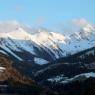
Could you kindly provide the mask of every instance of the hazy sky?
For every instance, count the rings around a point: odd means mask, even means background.
[[[6,20],[15,20],[26,23],[33,25],[49,27],[57,26],[55,25],[58,24],[71,20],[75,18],[84,18],[93,23],[95,23],[95,0],[0,0],[0,19],[1,21]]]

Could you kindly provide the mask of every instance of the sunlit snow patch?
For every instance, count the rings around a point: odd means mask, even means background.
[[[48,62],[48,61],[41,58],[34,58],[35,63],[36,63],[41,65],[49,63]]]
[[[6,69],[4,67],[0,67],[0,72],[2,72]]]

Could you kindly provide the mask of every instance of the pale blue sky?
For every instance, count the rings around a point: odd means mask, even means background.
[[[39,25],[47,27],[51,27],[59,23],[61,23],[71,20],[75,18],[84,18],[93,23],[95,23],[95,0],[0,0],[0,19],[1,21],[6,20],[15,20],[25,23],[33,25],[38,25],[39,27]]]

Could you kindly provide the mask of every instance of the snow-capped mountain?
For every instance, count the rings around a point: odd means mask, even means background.
[[[4,22],[0,23],[0,77],[3,81],[7,80],[10,81],[14,81],[32,84],[29,82],[35,82],[39,85],[40,83],[40,87],[46,88],[46,92],[50,92],[52,89],[56,95],[55,91],[59,92],[63,95],[63,93],[70,93],[70,94],[67,95],[71,95],[71,90],[75,94],[73,95],[77,95],[77,92],[81,90],[78,89],[84,89],[84,87],[88,87],[89,89],[89,85],[95,88],[95,45],[94,47],[95,41],[95,26],[89,23],[85,23],[82,27],[78,27],[75,32],[70,32],[66,33],[65,30],[62,34],[57,32],[53,32],[46,29],[41,28],[39,29],[34,29],[29,26],[21,24],[15,21],[11,21],[13,22]],[[50,91],[47,91],[49,87]]]
[[[45,29],[39,28],[41,29],[32,29],[30,26],[21,24],[15,21],[10,21],[8,22],[1,22],[0,25],[0,52],[5,54],[10,55],[17,59],[21,61],[26,60],[30,61],[31,60],[35,61],[35,57],[36,58],[36,62],[40,60],[43,62],[47,63],[54,60],[68,55],[69,54],[73,54],[90,48],[95,47],[95,26],[91,24],[88,23],[86,24],[82,27],[78,29],[79,30],[71,33],[69,33],[65,34],[65,32],[62,34],[55,32],[49,31]]]

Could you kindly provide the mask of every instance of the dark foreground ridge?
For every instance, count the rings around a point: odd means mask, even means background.
[[[53,78],[59,75],[64,74],[64,75],[69,78],[67,79],[71,78],[75,77],[75,76],[80,74],[92,72],[95,73],[95,69],[94,56],[93,59],[93,63],[84,63],[80,62],[74,63],[65,63],[61,61],[61,62],[55,64],[55,63],[50,64],[46,65],[40,66],[40,68],[36,67],[37,65],[35,66],[24,63],[24,64],[20,62],[21,63],[16,63],[19,65],[15,65],[14,61],[9,58],[9,57],[2,54],[0,56],[0,66],[5,68],[5,70],[1,72],[0,73],[0,95],[95,95],[95,77],[92,76],[92,77],[87,78],[84,76],[81,77],[81,76],[76,79],[76,80],[65,83],[63,82],[64,83],[60,82],[63,81],[65,77],[64,76],[62,81],[62,78],[59,82],[55,81],[51,82],[52,81],[48,81],[48,79]],[[35,71],[28,74],[26,72],[22,72],[29,69],[24,69],[28,67],[30,67],[32,72],[33,70]],[[23,67],[24,65],[24,68],[21,68]],[[32,69],[33,68],[35,69]]]

